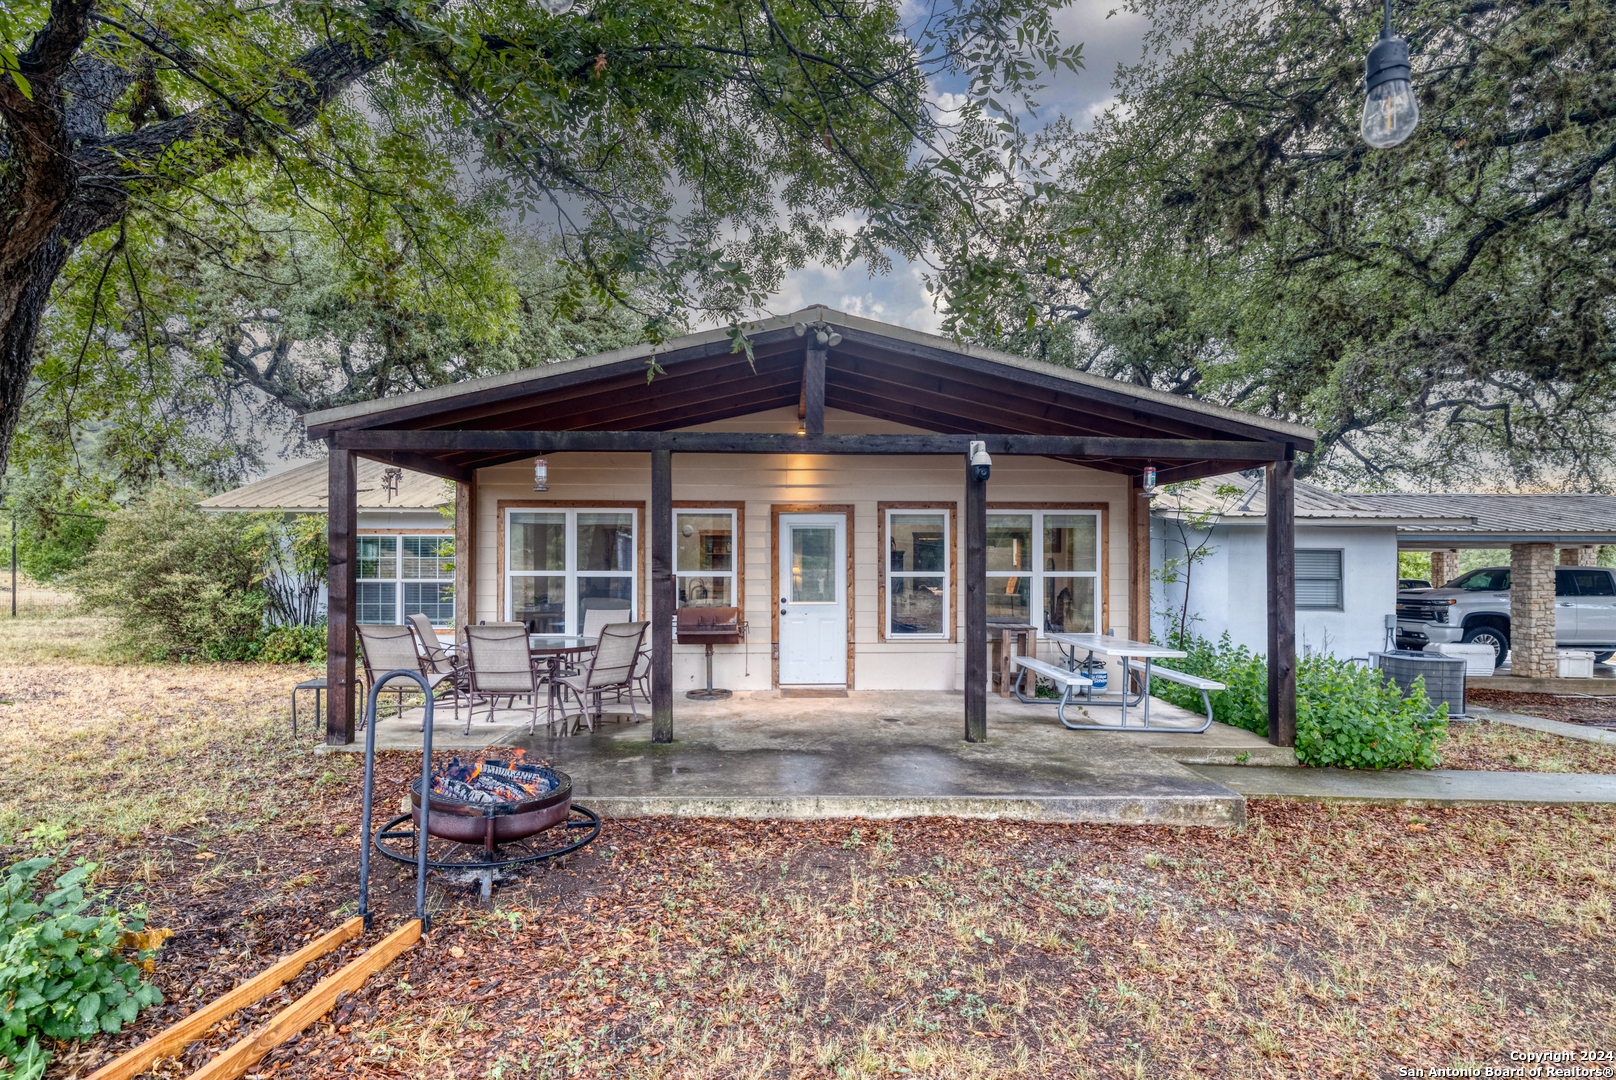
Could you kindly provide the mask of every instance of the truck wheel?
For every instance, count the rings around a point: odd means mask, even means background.
[[[1608,663],[1613,655],[1616,655],[1616,652],[1606,651],[1594,653],[1594,659],[1595,663],[1603,664]]]
[[[1461,639],[1463,643],[1485,644],[1493,648],[1495,653],[1495,670],[1502,665],[1510,647],[1507,632],[1491,625],[1484,625],[1471,628],[1464,633]]]

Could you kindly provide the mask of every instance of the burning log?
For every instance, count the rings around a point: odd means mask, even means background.
[[[433,776],[432,793],[476,805],[487,805],[518,802],[544,795],[556,788],[554,777],[540,766],[491,760],[463,763],[455,756],[448,766]]]

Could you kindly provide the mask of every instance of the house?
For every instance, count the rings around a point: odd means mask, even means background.
[[[1296,632],[1298,649],[1350,657],[1389,647],[1385,619],[1396,611],[1398,551],[1431,551],[1434,581],[1443,582],[1457,576],[1459,548],[1508,548],[1512,553],[1551,566],[1557,553],[1560,564],[1592,563],[1599,545],[1616,541],[1616,497],[1578,494],[1504,495],[1492,494],[1338,493],[1298,480],[1294,491]],[[1227,631],[1233,642],[1263,653],[1267,648],[1264,608],[1257,590],[1264,575],[1266,477],[1257,471],[1203,479],[1162,493],[1151,506],[1152,611],[1190,614],[1194,632],[1214,639]],[[1201,553],[1185,575],[1186,549]],[[1552,671],[1552,621],[1547,643],[1549,675]],[[1163,581],[1165,569],[1177,580]]]
[[[365,459],[357,464],[356,483],[357,526],[356,531],[357,578],[355,596],[357,621],[365,623],[401,623],[406,613],[425,612],[436,626],[456,626],[453,584],[453,518],[454,485],[441,478]],[[290,516],[328,513],[328,467],[325,461],[305,463],[198,503],[203,512],[267,512]]]
[[[593,608],[651,621],[653,721],[657,740],[672,739],[672,694],[702,679],[702,649],[672,641],[674,611],[682,604],[737,606],[748,627],[743,643],[717,649],[716,680],[729,688],[954,690],[961,693],[967,739],[984,738],[989,631],[1016,622],[1037,629],[1046,656],[1050,631],[1149,634],[1149,556],[1145,485],[1264,468],[1282,498],[1290,491],[1294,455],[1314,445],[1307,428],[817,307],[745,328],[749,352],[719,330],[306,415],[308,436],[327,441],[331,560],[329,683],[353,687],[353,625],[362,605],[361,460],[415,470],[454,481],[457,621],[520,620],[538,632],[578,632]],[[1270,618],[1277,678],[1272,738],[1290,746],[1294,727],[1290,584],[1284,573],[1292,519],[1283,511],[1268,518]],[[328,740],[353,740],[352,694],[332,693]]]

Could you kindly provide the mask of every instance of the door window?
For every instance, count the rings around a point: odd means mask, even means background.
[[[1557,572],[1570,577],[1575,587],[1575,594],[1583,596],[1616,596],[1616,587],[1610,571],[1602,569],[1577,569]]]
[[[790,598],[792,603],[836,603],[835,529],[830,526],[804,526],[790,527],[791,562]]]

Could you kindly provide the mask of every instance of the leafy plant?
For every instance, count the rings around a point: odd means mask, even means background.
[[[267,598],[264,583],[277,542],[273,522],[264,515],[205,514],[196,509],[194,492],[162,484],[140,503],[114,514],[83,568],[70,578],[86,607],[115,616],[133,646],[150,656],[210,660],[252,659],[261,643]]]
[[[1379,672],[1333,656],[1316,654],[1300,658],[1297,667],[1297,761],[1306,766],[1364,769],[1433,768],[1441,763],[1436,749],[1446,734],[1446,704],[1433,709],[1419,680],[1407,697]],[[1210,695],[1214,715],[1220,722],[1267,735],[1267,659],[1243,646],[1234,646],[1227,632],[1216,642],[1197,636],[1173,641],[1188,656],[1158,662],[1163,666],[1223,682],[1228,689]],[[1155,696],[1200,713],[1200,693],[1163,679],[1150,687]]]
[[[291,627],[306,629],[319,622],[321,596],[328,577],[327,523],[324,515],[304,514],[278,525],[274,530],[276,543],[271,548],[274,572],[265,578],[269,615],[272,621]]]
[[[36,901],[38,875],[56,862],[43,856],[11,865],[0,885],[0,1003],[4,1014],[0,1024],[0,1055],[7,1063],[0,1071],[9,1080],[35,1080],[43,1074],[50,1056],[40,1039],[72,1040],[100,1033],[114,1033],[136,1018],[140,1010],[163,1000],[160,992],[141,978],[141,969],[122,954],[126,942],[149,946],[156,935],[142,935],[144,919],[114,911],[86,914],[101,898],[86,896],[85,885],[95,866],[84,862],[56,878],[49,891]],[[148,961],[153,948],[136,953]]]
[[[322,663],[326,660],[327,626],[325,620],[311,625],[284,625],[271,627],[265,635],[256,656],[257,661],[264,663]]]

